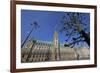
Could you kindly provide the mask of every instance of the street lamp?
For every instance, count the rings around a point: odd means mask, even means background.
[[[33,26],[31,30],[26,38],[22,44],[21,47],[22,49],[24,45],[30,36],[33,30],[33,29],[37,29],[39,27],[36,21],[31,24]]]

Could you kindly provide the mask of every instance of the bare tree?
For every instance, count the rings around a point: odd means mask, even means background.
[[[81,44],[84,43],[88,45],[89,47],[90,45],[90,29],[89,20],[90,20],[89,16],[87,18],[87,14],[88,15],[90,14],[88,13],[82,13],[72,12],[68,12],[67,14],[66,12],[62,19],[61,23],[62,23],[60,32],[64,33],[65,37],[66,35],[66,40],[64,40],[68,43],[64,45],[67,46],[73,47],[77,44]]]

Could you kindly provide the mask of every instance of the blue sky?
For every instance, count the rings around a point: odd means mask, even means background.
[[[22,40],[26,40],[25,39],[29,32],[32,28],[32,27],[33,26],[29,25],[35,21],[39,24],[40,27],[38,29],[34,30],[33,31],[30,38],[33,37],[38,40],[47,41],[51,41],[52,42],[53,41],[54,31],[58,31],[59,29],[58,25],[59,25],[63,15],[66,13],[62,12],[58,12],[44,11],[40,11],[26,10],[22,10],[21,13],[21,18],[22,16],[21,21],[22,21],[21,24],[21,30],[22,28],[21,32],[21,36]],[[62,33],[58,33],[59,35],[59,40],[60,42],[64,42],[66,38],[64,37]]]
[[[38,29],[34,30],[33,31],[30,37],[31,39],[32,37],[38,40],[47,41],[48,41],[52,42],[53,40],[54,35],[54,31],[58,31],[59,30],[62,18],[65,14],[65,12],[61,12],[51,11],[43,11],[29,10],[21,10],[21,41],[25,40],[25,39],[32,28],[32,27],[33,26],[29,25],[35,21],[37,22],[40,27]],[[63,34],[59,32],[58,34],[59,36],[59,41],[60,43],[64,43],[66,39],[66,38]],[[89,24],[89,21],[84,20],[85,23],[88,24]],[[89,18],[89,16],[87,13],[86,18]]]

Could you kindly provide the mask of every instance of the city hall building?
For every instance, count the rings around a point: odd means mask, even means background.
[[[22,63],[31,62],[35,62],[50,61],[63,61],[72,60],[76,60],[89,59],[90,53],[89,54],[89,49],[85,48],[75,48],[65,47],[64,44],[60,44],[59,41],[58,37],[58,33],[55,31],[54,33],[54,37],[52,42],[42,41],[38,40],[40,41],[36,40],[31,40],[26,43],[22,49],[21,47],[21,61]]]

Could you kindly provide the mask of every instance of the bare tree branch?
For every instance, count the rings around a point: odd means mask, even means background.
[[[72,44],[83,42],[83,41],[87,43],[89,47],[90,45],[90,38],[89,33],[88,29],[89,31],[88,27],[89,28],[87,24],[87,26],[83,26],[86,24],[82,21],[86,19],[82,19],[86,17],[85,15],[84,17],[84,13],[80,13],[71,12],[67,13],[66,13],[65,17],[64,15],[63,18],[62,22],[63,26],[61,30],[61,31],[65,33],[66,37],[66,42],[68,42],[68,41],[73,43],[67,44],[67,47],[69,45],[73,45],[72,48],[74,45]],[[76,38],[77,34],[79,37]]]

